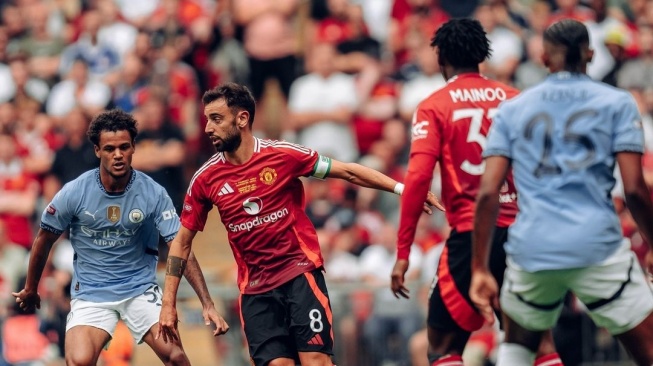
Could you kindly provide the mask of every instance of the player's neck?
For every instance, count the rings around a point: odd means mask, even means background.
[[[243,134],[241,143],[235,151],[229,152],[224,153],[226,160],[230,163],[236,165],[240,165],[244,164],[250,160],[254,153],[255,145],[255,137],[250,134]]]
[[[124,176],[118,178],[114,177],[110,174],[102,169],[100,169],[100,180],[106,192],[111,193],[117,193],[124,192],[131,178],[134,173],[132,169],[130,172]]]
[[[454,68],[452,67],[448,69],[446,73],[447,79],[449,79],[459,75],[472,73],[479,74],[480,72],[478,68]]]

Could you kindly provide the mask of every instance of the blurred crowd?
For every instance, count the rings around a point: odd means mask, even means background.
[[[259,104],[254,129],[259,136],[297,142],[343,161],[357,161],[402,181],[409,149],[410,123],[417,103],[444,84],[430,41],[435,30],[450,18],[471,16],[479,20],[489,35],[493,54],[483,65],[482,73],[524,90],[548,75],[540,59],[543,30],[551,23],[567,16],[587,23],[595,55],[589,70],[590,77],[632,92],[642,112],[648,150],[644,160],[647,181],[653,186],[653,0],[86,0],[4,0],[0,2],[0,288],[2,364],[19,364],[28,360],[56,361],[61,354],[70,280],[72,251],[65,238],[58,244],[40,284],[45,306],[36,314],[17,314],[10,294],[24,279],[27,260],[42,209],[63,185],[98,164],[92,144],[85,139],[87,124],[98,111],[115,107],[133,113],[140,125],[133,167],[145,172],[165,187],[179,210],[190,174],[214,152],[203,132],[201,93],[221,82],[232,81],[248,84]],[[341,182],[309,180],[307,184],[307,210],[319,233],[330,283],[360,283],[364,289],[386,289],[394,260],[398,202],[395,195],[354,188]],[[348,291],[338,300],[340,349],[343,365],[408,364],[413,349],[421,360],[425,339],[423,328],[427,292],[448,227],[442,214],[421,219],[409,274],[416,287],[415,301],[399,303],[387,291],[369,292]],[[634,249],[642,256],[645,248],[616,188],[615,198],[626,235],[632,238]],[[489,355],[493,347],[493,330],[478,335],[477,360]],[[105,364],[123,364],[131,353],[129,344],[104,360]],[[437,174],[432,189],[439,193]]]

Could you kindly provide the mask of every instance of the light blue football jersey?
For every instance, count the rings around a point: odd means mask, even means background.
[[[157,248],[160,234],[166,241],[171,241],[179,230],[180,222],[171,200],[162,186],[143,173],[134,170],[131,179],[123,193],[116,195],[106,192],[100,181],[99,169],[94,169],[83,174],[76,179],[66,184],[42,213],[41,228],[56,233],[61,233],[69,227],[71,243],[75,252],[71,296],[88,301],[97,302],[117,301],[143,294],[148,288],[156,283]]]
[[[595,81],[584,75],[562,72],[551,75],[543,82],[500,106],[489,134],[484,156],[504,156],[510,158],[518,194],[519,214],[509,230],[506,252],[515,263],[528,271],[575,268],[593,265],[609,257],[620,245],[622,238],[621,227],[612,202],[611,191],[615,183],[614,175],[615,153],[628,151],[642,153],[645,148],[640,116],[634,100],[629,93]]]

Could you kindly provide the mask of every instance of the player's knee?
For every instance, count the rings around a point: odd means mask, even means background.
[[[557,352],[556,349],[555,344],[552,333],[550,329],[542,334],[540,342],[537,351],[537,355],[539,356],[552,354]]]
[[[95,365],[97,362],[97,356],[94,355],[93,352],[85,352],[82,350],[76,350],[78,351],[71,352],[67,351],[65,357],[65,361],[67,366],[86,366]]]
[[[301,366],[333,366],[333,364],[330,356],[326,354],[318,352],[301,352],[300,355]]]
[[[464,348],[469,337],[469,333],[462,331],[449,331],[437,330],[431,327],[428,327],[428,340],[429,344],[428,353],[431,354],[448,355],[446,354],[455,355],[462,355]]]
[[[409,351],[412,357],[422,357],[428,353],[428,338],[425,330],[416,332],[413,336],[410,337],[409,342]]]
[[[278,359],[274,359],[267,364],[269,366],[295,366],[295,362],[293,360],[286,358],[276,358]]]
[[[178,347],[173,347],[169,354],[162,357],[161,358],[165,366],[186,366],[191,365],[185,353],[182,348]]]

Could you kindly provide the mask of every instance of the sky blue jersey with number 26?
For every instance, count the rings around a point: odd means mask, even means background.
[[[610,193],[615,183],[614,176],[615,154],[619,152],[644,152],[644,141],[640,117],[635,101],[629,93],[592,80],[585,75],[562,72],[551,75],[540,84],[501,104],[490,131],[484,156],[503,156],[511,159],[518,196],[519,213],[509,232],[506,250],[510,258],[524,270],[532,271],[586,267],[605,260],[621,245],[622,233]]]
[[[99,169],[94,169],[66,184],[42,213],[41,228],[58,234],[70,227],[70,238],[74,251],[74,273],[71,288],[71,297],[94,302],[108,302],[121,300],[143,294],[149,287],[156,284],[157,247],[160,234],[167,241],[172,240],[179,230],[180,222],[171,200],[162,186],[143,173],[134,170],[125,191],[117,195],[106,192],[100,181]]]

